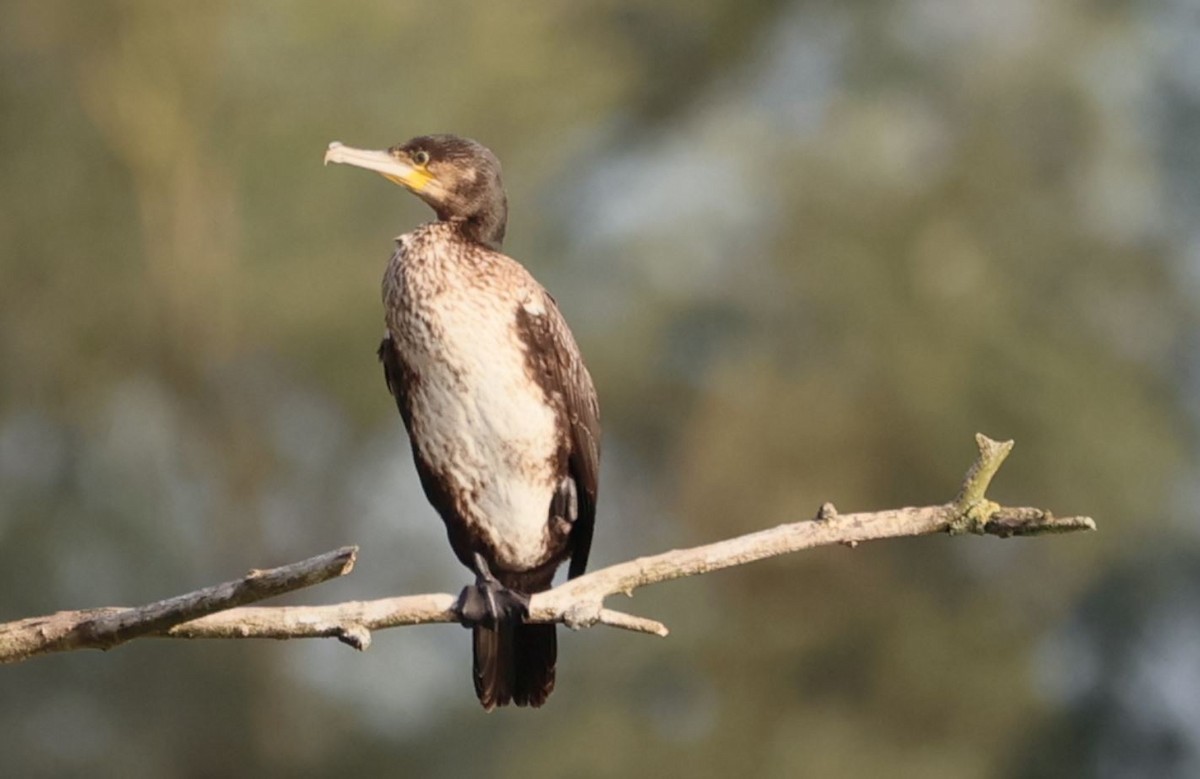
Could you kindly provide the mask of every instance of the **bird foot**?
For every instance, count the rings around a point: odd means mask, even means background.
[[[456,604],[456,610],[462,624],[467,627],[479,625],[490,628],[505,622],[522,622],[528,614],[529,596],[507,588],[493,580],[489,582],[483,581],[464,587]]]
[[[460,620],[465,627],[480,625],[491,628],[503,622],[522,622],[528,616],[529,596],[503,586],[490,572],[484,564],[475,583],[464,587],[456,603],[455,608]]]

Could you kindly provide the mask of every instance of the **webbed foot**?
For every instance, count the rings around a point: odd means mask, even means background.
[[[477,582],[463,588],[456,604],[456,609],[462,623],[466,627],[482,626],[492,628],[501,623],[522,623],[528,614],[529,596],[503,586],[491,573],[486,563],[480,555],[476,554]]]

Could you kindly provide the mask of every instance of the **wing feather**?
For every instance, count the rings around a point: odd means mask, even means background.
[[[598,489],[600,450],[600,428],[598,399],[592,381],[573,336],[552,297],[542,290],[541,305],[523,306],[518,309],[518,326],[527,346],[531,367],[549,398],[560,398],[567,428],[566,455],[568,476],[575,481],[579,512],[571,529],[571,559],[568,576],[574,579],[586,570],[593,535]]]

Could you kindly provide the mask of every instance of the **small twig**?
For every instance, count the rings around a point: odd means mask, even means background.
[[[818,546],[837,544],[851,546],[877,539],[945,533],[969,533],[1007,537],[1094,530],[1096,524],[1088,517],[1055,517],[1044,509],[1002,507],[987,499],[985,491],[1013,445],[978,436],[979,457],[967,472],[956,499],[947,504],[841,515],[831,504],[824,504],[814,519],[792,523],[711,544],[644,557],[600,569],[530,598],[529,621],[564,624],[576,629],[598,624],[665,637],[667,628],[659,622],[605,608],[606,597],[668,580],[697,575]],[[460,622],[455,596],[447,594],[416,595],[322,606],[230,608],[346,573],[354,562],[354,548],[348,548],[273,571],[252,573],[244,579],[137,609],[106,609],[87,612],[69,612],[0,625],[0,662],[14,662],[47,652],[89,647],[105,649],[143,634],[179,638],[287,638],[334,637],[358,650],[370,646],[372,631],[405,625]],[[306,579],[289,574],[310,569]],[[266,581],[280,581],[280,588],[267,587]]]
[[[977,503],[984,500],[985,493],[996,473],[1014,447],[1014,440],[998,442],[978,432],[975,437],[979,452],[979,456],[969,469],[955,501],[960,506]]]
[[[951,534],[976,533],[986,532],[985,527],[990,516],[1000,508],[997,504],[986,499],[985,494],[990,482],[1013,448],[1014,441],[997,442],[978,432],[975,437],[979,455],[967,473],[954,504],[958,515],[948,529]]]
[[[1000,508],[990,516],[984,527],[985,532],[1002,538],[1072,532],[1082,530],[1095,530],[1096,526],[1093,520],[1087,517],[1072,517],[1062,518],[1054,517],[1049,511],[1033,508]]]

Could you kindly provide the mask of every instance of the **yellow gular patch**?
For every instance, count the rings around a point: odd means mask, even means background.
[[[425,170],[414,168],[412,172],[404,176],[393,175],[389,174],[382,174],[386,178],[394,183],[404,186],[415,192],[422,191],[434,177]]]

